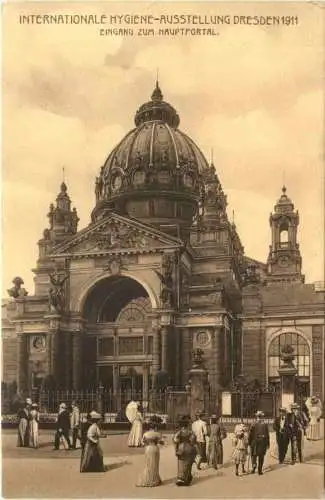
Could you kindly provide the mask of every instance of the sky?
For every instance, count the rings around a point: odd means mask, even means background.
[[[157,67],[164,98],[177,109],[181,120],[179,128],[195,141],[210,161],[212,148],[214,164],[228,198],[228,211],[230,218],[234,209],[236,225],[247,256],[266,262],[271,238],[269,215],[281,193],[283,183],[300,214],[299,239],[306,282],[323,281],[324,259],[324,153],[322,149],[324,97],[324,9],[314,4],[266,3],[152,3],[40,3],[26,2],[3,5],[2,130],[2,290],[4,298],[14,276],[21,276],[29,293],[34,293],[33,272],[38,255],[37,243],[48,224],[47,215],[50,203],[54,202],[61,184],[63,166],[69,194],[80,218],[79,229],[87,225],[95,202],[95,177],[112,149],[134,125],[134,115],[138,107],[149,99],[155,84]],[[164,37],[100,36],[98,27],[86,25],[23,25],[18,22],[19,14],[75,14],[172,14],[264,16],[298,16],[298,25],[278,26],[221,25],[216,28],[218,36]]]

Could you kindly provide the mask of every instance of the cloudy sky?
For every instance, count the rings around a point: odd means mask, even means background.
[[[46,215],[59,190],[64,165],[70,197],[80,213],[80,229],[88,223],[94,203],[94,181],[104,160],[114,146],[133,126],[134,114],[139,105],[148,100],[154,86],[157,66],[164,97],[178,110],[181,120],[180,129],[189,134],[209,158],[212,147],[217,171],[228,197],[230,215],[235,210],[235,221],[247,255],[262,260],[267,258],[270,241],[269,215],[281,193],[283,179],[301,217],[299,237],[307,281],[323,280],[324,177],[323,168],[323,46],[324,9],[314,4],[258,3],[130,3],[29,3],[3,5],[3,125],[2,129],[3,181],[3,292],[16,274],[22,276],[29,291],[33,291],[33,269],[38,255],[37,243],[48,223]],[[24,13],[148,14],[255,15],[298,16],[298,26],[256,26],[222,25],[217,28],[218,36],[154,38],[100,36],[98,27],[62,25],[19,25],[17,16]]]

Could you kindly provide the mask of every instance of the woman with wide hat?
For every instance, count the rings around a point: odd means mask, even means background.
[[[81,456],[80,471],[81,473],[88,472],[104,472],[105,470],[103,462],[103,453],[99,443],[100,435],[100,429],[97,423],[101,420],[101,415],[94,411],[89,414],[91,424],[87,432],[87,438],[86,443]]]
[[[196,444],[196,437],[190,427],[191,418],[187,414],[179,418],[179,429],[173,439],[175,446],[175,450],[178,462],[177,480],[176,481],[177,486],[190,486],[192,479],[192,466],[195,460],[197,451]]]
[[[309,411],[310,421],[306,431],[306,439],[312,441],[316,441],[322,439],[321,426],[322,403],[318,397],[314,396],[310,397],[310,402]]]
[[[160,455],[159,444],[164,444],[161,433],[157,430],[163,419],[155,415],[151,417],[149,424],[149,430],[144,433],[142,442],[145,447],[145,465],[144,470],[139,479],[137,486],[142,487],[153,487],[161,485],[161,480],[159,470]]]

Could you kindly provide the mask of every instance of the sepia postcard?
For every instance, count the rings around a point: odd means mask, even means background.
[[[324,60],[325,11],[323,2],[172,2],[10,1],[2,5],[2,339],[1,402],[2,494],[4,498],[168,498],[324,498],[324,396],[325,289]]]

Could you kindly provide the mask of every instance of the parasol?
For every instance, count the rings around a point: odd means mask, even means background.
[[[136,414],[138,410],[138,403],[134,401],[131,401],[127,406],[125,412],[126,416],[130,423],[133,423],[134,419],[135,421]]]

